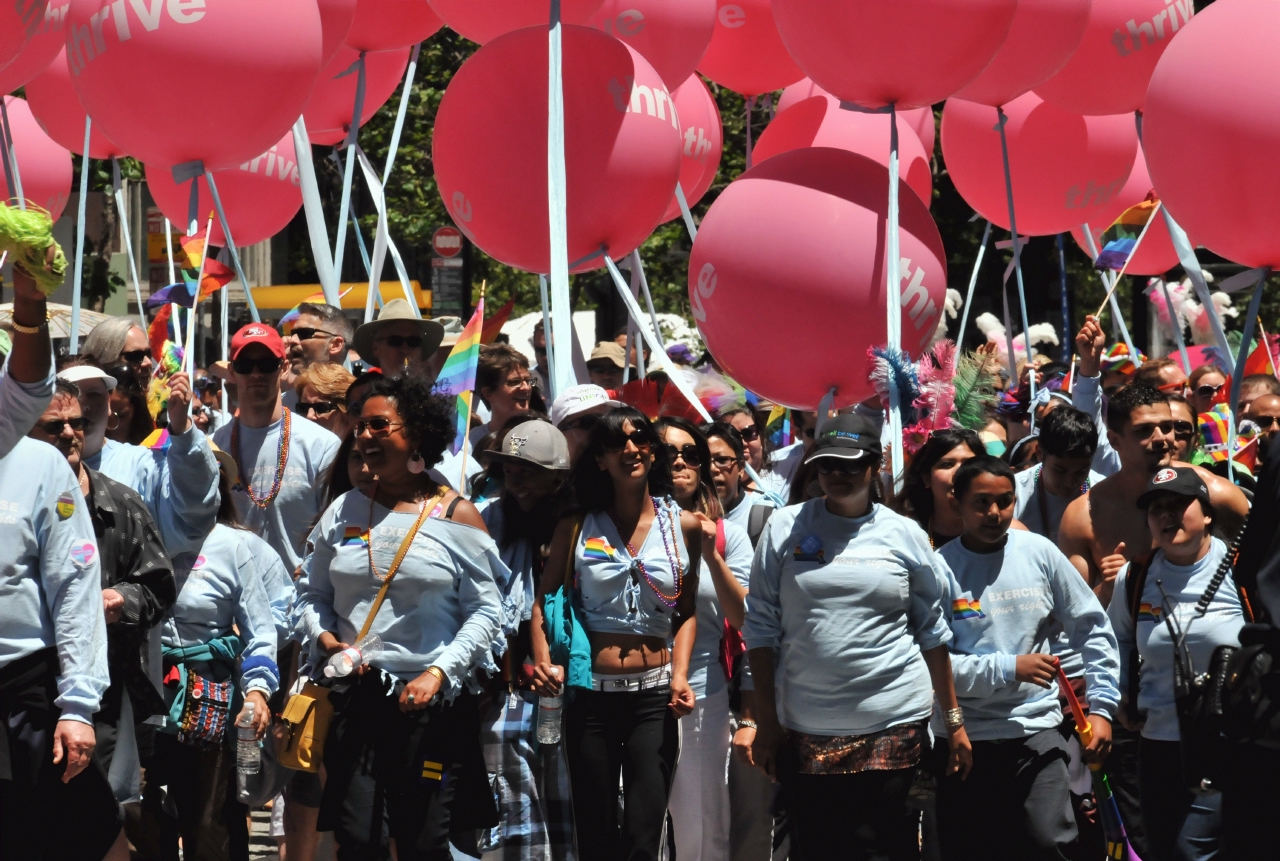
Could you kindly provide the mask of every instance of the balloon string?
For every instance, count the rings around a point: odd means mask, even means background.
[[[318,188],[310,143],[303,117],[299,117],[292,129],[308,235],[317,272],[327,305],[341,307],[339,280],[333,269],[333,260],[328,238],[327,227]]]
[[[976,257],[968,287],[967,297],[963,308],[959,333],[956,340],[957,345],[962,348],[976,285],[980,269],[985,255],[991,232],[991,224],[988,220],[984,228],[983,237]]]
[[[756,97],[751,96],[747,98],[745,108],[745,169],[750,169],[753,165],[752,155],[753,151],[752,126],[752,117],[755,105]]]
[[[567,183],[565,145],[565,116],[563,74],[563,31],[560,0],[551,0],[548,31],[547,198],[549,222],[549,275],[552,328],[545,332],[548,341],[560,335],[562,348],[555,353],[555,363],[551,370],[556,380],[556,391],[562,392],[576,383],[571,350],[564,349],[574,335],[572,317],[572,303],[569,287],[569,263],[567,217]]]
[[[637,249],[632,252],[633,277],[638,277],[639,283],[645,299],[656,337],[664,352],[666,348],[665,341],[663,337],[643,266],[639,250]]]
[[[1194,251],[1186,234],[1166,208],[1161,211],[1173,245],[1185,273],[1192,283],[1193,288],[1207,315],[1218,347],[1224,357],[1231,357],[1232,353],[1215,306],[1212,301],[1204,275]],[[1086,231],[1086,238],[1092,241],[1091,235]]]
[[[551,334],[550,310],[548,294],[547,277],[539,273],[538,277],[545,346],[546,350],[548,371],[555,368],[554,352],[555,348]],[[553,402],[557,394],[555,374],[551,373],[547,382],[550,390],[551,399]]]
[[[146,309],[141,294],[139,275],[131,237],[130,222],[131,214],[124,190],[118,158],[111,157],[112,171],[113,196],[120,221],[122,241],[127,258],[142,328],[147,329]]]
[[[355,165],[352,150],[357,141],[359,128],[365,95],[366,75],[365,52],[361,52],[357,61],[357,84],[351,125],[343,145],[346,150],[346,161],[340,206],[337,237],[334,250],[334,263],[335,277],[341,282],[343,260],[345,253],[347,222],[350,209],[352,185]]]
[[[1236,455],[1238,405],[1245,368],[1249,352],[1249,346],[1258,317],[1263,290],[1271,270],[1269,266],[1260,269],[1254,292],[1248,307],[1247,315],[1242,334],[1241,346],[1236,356],[1230,391],[1230,406],[1231,418],[1228,423],[1227,459],[1229,476],[1233,484],[1238,484],[1236,472],[1231,465]]]
[[[1011,176],[1009,153],[1006,131],[1007,116],[1001,107],[997,107],[998,121],[997,127],[1000,137],[1007,203],[1013,246],[1013,259],[1016,275],[1027,361],[1030,365],[1032,348],[1025,294],[1023,273],[1021,266],[1021,238],[1018,233]],[[1010,364],[1010,384],[1016,387],[1019,381],[1015,357],[1011,350],[1009,358]],[[1036,376],[1033,372],[1029,376],[1029,395],[1033,403],[1036,395]],[[1035,433],[1035,418],[1033,409],[1030,415],[1030,432]]]
[[[1167,284],[1163,279],[1157,278],[1158,282],[1164,298],[1170,321],[1170,326],[1174,335],[1185,373],[1189,376],[1192,369],[1178,316],[1173,305]],[[1275,369],[1273,365],[1273,374]]]
[[[71,318],[68,351],[70,355],[78,355],[80,347],[80,313],[81,309],[86,215],[90,162],[89,154],[91,133],[91,118],[86,113],[83,145],[81,161],[80,189],[77,202],[76,249],[73,265],[73,284],[71,306]]]
[[[2,122],[5,141],[5,156],[6,178],[10,188],[10,196],[16,198],[19,210],[26,210],[26,204],[16,152],[15,141],[11,130],[7,107],[6,98],[0,94],[0,118]]]

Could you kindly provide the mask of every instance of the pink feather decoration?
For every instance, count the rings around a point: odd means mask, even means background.
[[[954,380],[959,356],[957,345],[949,339],[943,339],[934,346],[931,352],[922,356],[917,366],[917,375],[920,386],[920,394],[913,404],[922,417],[918,425],[929,430],[945,429],[951,427],[951,417],[955,404]]]

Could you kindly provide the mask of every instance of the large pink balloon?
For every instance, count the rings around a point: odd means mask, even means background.
[[[28,203],[47,210],[54,222],[60,217],[67,203],[71,190],[73,169],[70,153],[45,134],[33,118],[25,100],[12,96],[4,96],[25,199]]]
[[[707,87],[697,75],[693,74],[672,95],[680,122],[682,155],[679,181],[689,207],[695,206],[712,184],[718,171],[723,149],[723,130],[718,106]],[[674,194],[661,220],[664,223],[683,215]]]
[[[793,105],[777,115],[761,135],[753,150],[753,162],[759,162],[783,152],[805,147],[831,147],[847,150],[871,158],[888,168],[890,144],[889,116],[881,114],[871,114],[841,109],[839,101],[828,95],[818,95]],[[901,176],[928,207],[932,198],[932,175],[929,157],[914,132],[904,124],[899,127],[899,156]]]
[[[1062,108],[1079,113],[1098,115],[1131,112],[1142,108],[1148,83],[1157,62],[1175,34],[1195,14],[1193,0],[1093,0],[1089,21],[1081,43],[1064,67],[1050,79],[1035,88],[1036,94]]]
[[[1280,214],[1275,205],[1280,196],[1280,176],[1275,157],[1280,148],[1280,123],[1273,108],[1280,96],[1280,58],[1274,48],[1280,36],[1280,6],[1258,0],[1232,0],[1207,7],[1169,47],[1152,76],[1144,114],[1144,147],[1152,177],[1174,219],[1199,242],[1221,256],[1248,266],[1280,266]]]
[[[23,86],[47,67],[63,46],[65,39],[63,27],[64,16],[69,4],[63,2],[59,5],[48,7],[37,29],[20,53],[12,62],[0,69],[0,93],[8,93]]]
[[[1125,270],[1128,275],[1161,275],[1180,263],[1163,217],[1158,212]],[[1088,223],[1097,249],[1102,249],[1101,235],[1124,210],[1142,201],[1153,189],[1142,150],[1139,146],[1133,167],[1128,180],[1121,191],[1113,201],[1114,205],[1095,222]],[[1072,229],[1072,235],[1079,247],[1088,254],[1088,247],[1082,226]]]
[[[30,3],[19,1],[0,4],[0,70],[7,66],[18,56],[43,20],[48,0],[34,0]]]
[[[359,58],[358,52],[344,45],[322,72],[304,112],[309,138],[313,144],[333,145],[344,139],[348,132],[352,119],[359,72],[344,74]],[[360,124],[365,124],[392,96],[403,78],[410,54],[409,47],[365,54],[366,86]]]
[[[588,24],[621,40],[637,51],[654,66],[670,89],[674,90],[682,85],[695,70],[709,44],[715,22],[716,0],[605,0],[604,4],[589,19]]]
[[[756,165],[729,185],[710,208],[701,226],[690,257],[689,294],[693,314],[709,349],[727,374],[744,386],[777,403],[810,411],[833,386],[836,407],[851,405],[873,394],[868,378],[867,347],[886,343],[886,272],[884,226],[887,215],[888,171],[872,160],[837,148],[813,148],[790,151]],[[900,192],[902,344],[914,356],[927,347],[943,309],[947,279],[944,248],[936,225],[922,202],[902,184]],[[769,332],[766,338],[743,337],[750,332]]]
[[[215,172],[215,179],[236,246],[242,248],[268,239],[286,227],[302,205],[299,174],[291,132],[268,151],[238,167]],[[186,225],[189,212],[190,182],[175,183],[169,170],[148,170],[147,179],[152,196],[166,217],[175,225]],[[214,208],[205,178],[199,177],[197,212],[205,217]],[[226,242],[219,220],[215,217],[209,241],[212,245],[225,246]]]
[[[321,19],[322,29],[322,53],[321,66],[327,65],[337,51],[342,46],[351,26],[356,10],[357,0],[316,0]]]
[[[1007,37],[988,66],[972,81],[954,95],[967,100],[993,106],[1004,105],[1050,78],[1067,62],[1082,40],[1089,17],[1092,0],[1018,0],[1017,10]]]
[[[500,35],[518,29],[531,26],[548,26],[550,17],[550,0],[430,0],[431,6],[444,23],[469,40],[483,44]],[[602,0],[561,0],[560,8],[562,24],[586,24],[593,13],[600,7]]]
[[[68,59],[79,99],[107,137],[154,169],[201,159],[208,170],[234,166],[266,150],[290,129],[306,104],[319,71],[322,40],[320,17],[315,0],[204,0],[198,5],[192,2],[110,2],[106,0],[71,0],[66,26]]]
[[[536,273],[550,270],[547,176],[547,76],[532,71],[546,68],[548,44],[544,27],[531,27],[498,37],[471,56],[453,77],[441,101],[434,126],[433,163],[439,191],[457,226],[489,255],[509,265]],[[567,25],[563,32],[565,155],[567,176],[568,254],[571,263],[606,248],[615,260],[638,247],[661,220],[681,171],[680,129],[670,96],[655,70],[633,49],[595,29]],[[598,256],[574,269],[583,272],[603,265]]]
[[[1137,149],[1136,129],[1131,115],[1087,116],[1070,113],[1041,100],[1035,93],[1027,93],[1005,106],[1010,166],[1018,230],[1026,235],[1049,235],[1066,231],[1082,223],[1099,224],[1128,179]],[[947,101],[942,114],[942,151],[947,170],[960,194],[982,217],[1007,230],[1010,225],[996,108],[954,98]]]
[[[369,51],[379,51],[409,46],[429,38],[444,25],[426,0],[357,0],[355,15],[345,39],[347,45],[358,50]]]
[[[60,145],[74,153],[82,154],[86,113],[76,94],[63,48],[45,70],[27,84],[25,89],[31,112],[43,130]],[[124,152],[102,134],[97,124],[92,124],[89,153],[92,159],[106,159],[123,156]]]
[[[897,120],[908,125],[913,130],[927,153],[932,157],[936,141],[936,119],[931,107],[897,110]],[[776,104],[776,109],[779,113],[795,104],[817,95],[832,95],[808,78],[804,79],[786,88]]]
[[[947,98],[976,77],[987,66],[1007,35],[1019,0],[774,0],[773,9],[781,37],[794,59],[811,79],[839,98],[872,108],[892,104],[904,108],[927,106]]]
[[[778,32],[771,3],[767,0],[716,0],[716,19],[712,38],[697,68],[702,74],[725,87],[748,96],[759,95],[785,87],[801,79],[804,74],[789,54]]]

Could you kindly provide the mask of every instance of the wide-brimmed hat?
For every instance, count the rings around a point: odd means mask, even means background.
[[[373,351],[373,344],[380,328],[389,322],[402,321],[409,321],[418,325],[423,339],[421,350],[423,358],[429,358],[440,345],[444,335],[444,329],[438,321],[418,318],[406,299],[398,298],[386,302],[376,320],[363,324],[356,330],[352,347],[366,364],[377,366],[377,361]]]
[[[455,346],[464,328],[463,322],[460,317],[451,316],[434,317],[434,321],[440,324],[443,329],[443,338],[437,349],[447,347],[451,348]]]

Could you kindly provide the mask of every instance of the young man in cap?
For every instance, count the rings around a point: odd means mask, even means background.
[[[614,400],[604,388],[594,384],[583,384],[568,388],[556,398],[551,407],[550,420],[563,434],[567,441],[571,463],[576,464],[577,459],[586,448],[591,430],[599,419],[612,409],[623,405],[621,401]]]
[[[591,383],[607,390],[616,390],[622,387],[626,360],[625,350],[622,346],[614,342],[603,341],[596,344],[586,364]]]
[[[405,372],[417,375],[426,375],[428,361],[432,358],[444,337],[444,330],[439,322],[419,318],[406,299],[396,298],[385,303],[376,320],[361,325],[356,331],[352,346],[366,366],[379,368],[386,376],[394,376]]]
[[[239,415],[213,435],[214,442],[235,459],[240,478],[233,490],[233,498],[242,522],[272,545],[292,572],[302,561],[306,537],[323,508],[328,474],[340,443],[337,437],[317,424],[283,410],[280,394],[285,347],[276,330],[262,324],[252,323],[239,330],[231,340],[232,378],[239,394]]]

